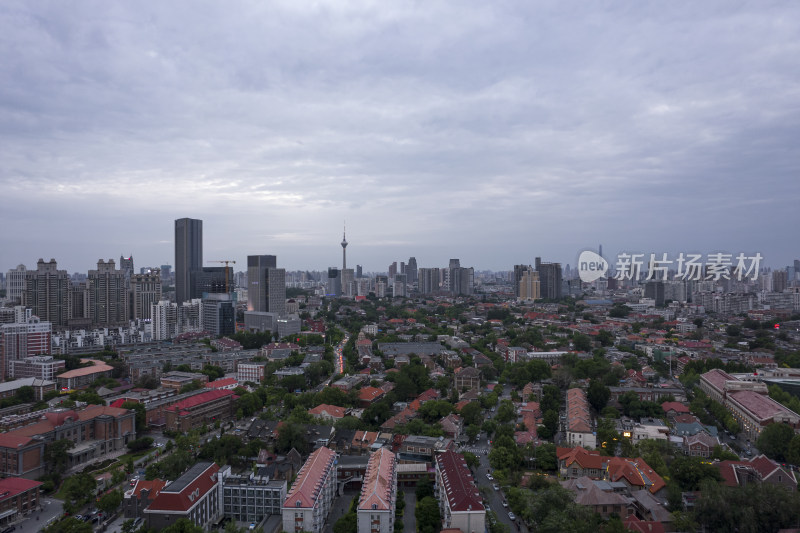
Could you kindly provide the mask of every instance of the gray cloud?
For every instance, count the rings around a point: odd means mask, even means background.
[[[341,223],[347,218],[350,261],[376,271],[414,254],[422,266],[444,264],[449,256],[480,268],[504,269],[538,255],[570,263],[579,249],[604,241],[607,249],[654,251],[700,250],[761,251],[777,267],[799,254],[790,247],[798,223],[800,96],[796,59],[800,53],[800,6],[784,2],[753,5],[636,3],[607,6],[503,2],[334,2],[309,5],[293,2],[178,2],[136,5],[121,2],[31,3],[19,1],[0,4],[0,164],[2,269],[52,256],[72,270],[86,270],[98,258],[133,253],[139,265],[172,262],[172,220],[185,215],[204,219],[206,256],[242,258],[249,253],[276,253],[288,268],[319,268],[339,263]]]

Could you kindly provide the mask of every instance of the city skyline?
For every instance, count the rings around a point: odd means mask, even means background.
[[[279,256],[286,270],[325,270],[341,264],[341,220],[348,220],[348,263],[381,273],[389,263],[416,256],[421,267],[444,267],[453,256],[478,270],[510,270],[535,258],[574,266],[579,253],[602,242],[609,260],[618,252],[763,254],[765,267],[783,268],[799,255],[794,228],[798,227],[800,108],[795,52],[800,45],[800,4],[584,5],[577,14],[564,5],[487,5],[446,2],[426,7],[349,1],[309,6],[294,3],[174,4],[134,6],[114,1],[97,6],[11,2],[0,5],[0,77],[3,210],[0,214],[0,272],[54,258],[69,272],[86,272],[99,260],[133,254],[137,267],[175,263],[172,221],[184,217],[204,220],[204,258],[241,260],[264,251]]]

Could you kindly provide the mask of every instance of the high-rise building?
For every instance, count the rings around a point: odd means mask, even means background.
[[[121,271],[123,271],[128,278],[133,275],[134,271],[134,263],[132,255],[128,257],[120,256],[120,263],[119,267]]]
[[[201,312],[203,329],[216,337],[220,336],[231,335],[235,333],[235,326],[236,312],[233,301],[228,294],[208,294],[202,301]]]
[[[247,272],[248,286],[248,311],[276,313],[282,317],[286,314],[285,304],[286,300],[286,279],[285,269],[278,269],[275,255],[261,255],[259,256],[248,256],[248,268]]]
[[[108,263],[100,259],[97,264],[97,270],[89,270],[87,284],[89,296],[89,306],[88,313],[92,324],[101,327],[127,325],[129,318],[129,295],[124,271],[116,269],[114,259],[109,259]]]
[[[398,272],[398,268],[397,263],[395,260],[388,268],[388,278],[390,279],[394,279],[394,277]]]
[[[69,292],[69,299],[68,322],[70,327],[91,327],[91,322],[89,315],[89,298],[88,281],[71,281]]]
[[[530,269],[530,266],[521,264],[517,265],[514,265],[513,277],[513,281],[515,297],[520,298],[520,283],[522,279],[524,272]]]
[[[418,268],[418,289],[421,294],[433,294],[440,291],[440,268]]]
[[[645,285],[645,289],[644,294],[645,298],[649,298],[654,300],[657,307],[662,307],[665,303],[665,286],[664,282],[659,280],[657,281],[648,281]]]
[[[353,269],[344,269],[341,271],[342,287],[342,294],[347,297],[351,297],[355,296],[356,292],[354,273]]]
[[[178,321],[178,305],[167,300],[162,300],[151,305],[151,317],[153,329],[153,339],[161,341],[172,339],[177,335],[179,330]]]
[[[386,292],[388,287],[388,277],[383,275],[375,275],[375,294],[378,298],[382,298],[386,296]]]
[[[408,283],[412,284],[418,281],[418,268],[416,258],[412,256],[410,257],[406,266],[406,274]]]
[[[40,258],[37,263],[37,271],[30,270],[26,272],[25,285],[22,295],[22,304],[32,309],[34,315],[56,327],[67,326],[69,314],[69,300],[70,278],[65,270],[58,270],[56,260],[52,259],[46,263]]]
[[[196,275],[202,270],[203,258],[202,220],[184,218],[175,220],[175,279],[176,301],[179,305],[184,301],[201,296],[195,285],[196,281]]]
[[[334,267],[330,267],[328,270],[327,286],[326,293],[327,296],[340,297],[342,294],[342,283],[340,270]]]
[[[22,295],[25,285],[26,274],[27,270],[24,264],[20,264],[14,269],[8,271],[6,277],[6,295],[9,300],[16,301],[21,301]]]
[[[517,297],[522,300],[536,300],[541,297],[540,286],[539,273],[528,267],[522,273],[518,286],[516,287]]]
[[[363,270],[362,265],[357,265],[356,268],[356,278],[362,278],[363,276]]]
[[[550,263],[542,262],[540,257],[536,257],[535,262],[536,270],[539,274],[541,297],[545,299],[558,300],[562,298],[562,273],[560,263]]]
[[[784,292],[788,285],[787,281],[788,277],[786,270],[777,270],[772,273],[773,281],[773,292]]]
[[[151,319],[151,306],[162,300],[162,286],[160,274],[159,270],[152,270],[148,273],[132,275],[130,282],[130,291],[132,303],[132,318],[137,319]]]
[[[393,297],[407,297],[407,284],[406,286],[407,279],[405,274],[397,274],[394,279],[393,286]]]
[[[233,293],[233,281],[234,275],[232,267],[227,266],[223,267],[204,267],[198,272],[194,272],[194,279],[193,288],[197,293],[197,297],[205,298],[209,294],[227,294],[229,290]]]
[[[0,379],[4,379],[9,373],[10,361],[14,361],[37,355],[49,355],[51,351],[51,343],[52,327],[51,323],[41,321],[37,316],[31,316],[25,323],[0,324]]]

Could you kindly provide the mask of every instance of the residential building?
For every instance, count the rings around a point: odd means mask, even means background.
[[[203,253],[202,220],[184,218],[175,220],[175,279],[176,303],[179,305],[185,301],[202,296],[196,290],[196,275],[201,271],[203,263]]]
[[[288,533],[304,531],[312,533],[321,533],[336,493],[337,481],[336,454],[328,448],[323,446],[314,451],[309,457],[300,470],[284,502],[282,510],[283,530]]]
[[[240,383],[253,382],[251,383],[261,384],[265,376],[266,363],[262,362],[250,362],[248,363],[240,363],[237,368],[237,378]]]
[[[439,292],[441,289],[440,268],[419,268],[418,273],[418,291],[422,294],[433,294]]]
[[[162,294],[162,287],[160,271],[154,270],[147,273],[141,274],[135,274],[130,277],[130,292],[132,304],[132,312],[131,317],[134,319],[152,319],[152,306],[161,302]]]
[[[445,451],[435,456],[436,479],[435,488],[439,502],[443,529],[458,529],[463,533],[483,533],[486,529],[486,514],[482,498],[463,456],[453,451]]]
[[[357,509],[357,515],[358,531],[366,533],[393,533],[394,529],[397,488],[397,458],[388,448],[383,447],[371,454],[365,473]]]
[[[746,485],[748,483],[769,483],[783,487],[793,492],[797,490],[797,481],[790,467],[776,463],[762,454],[749,460],[731,461],[723,461],[717,464],[725,485],[733,487]]]
[[[41,482],[20,478],[12,477],[10,478],[0,479],[0,527],[5,527],[16,522],[22,518],[41,508],[40,499],[40,492]]]
[[[261,467],[254,473],[238,475],[232,475],[230,467],[227,467],[220,472],[222,483],[222,511],[225,516],[235,521],[243,522],[258,523],[268,515],[280,515],[287,491],[287,482],[283,480],[273,480],[267,473],[267,468]]]
[[[519,286],[515,288],[518,295],[518,299],[525,301],[533,301],[541,298],[541,283],[539,277],[539,273],[528,267],[522,273],[519,282]]]
[[[219,468],[215,463],[207,462],[201,462],[194,465],[185,473],[159,491],[151,504],[144,510],[147,526],[152,529],[159,530],[170,526],[182,518],[186,518],[196,525],[208,531],[211,525],[219,519],[221,506],[218,476]]]
[[[455,390],[460,393],[480,386],[480,371],[473,367],[464,367],[456,371],[454,375]]]
[[[206,374],[180,371],[171,371],[161,376],[160,381],[162,388],[173,389],[178,392],[184,387],[191,384],[195,381],[199,382],[201,385],[205,385],[208,381],[208,377]]]
[[[36,316],[31,316],[25,323],[0,324],[0,380],[11,373],[11,362],[38,355],[47,355],[51,353],[52,341],[52,326],[50,322],[43,322]]]
[[[89,299],[88,317],[93,325],[103,327],[126,325],[129,321],[129,299],[128,285],[126,280],[125,271],[116,269],[114,260],[110,258],[107,263],[100,259],[97,264],[97,270],[89,270],[87,284]]]
[[[20,264],[14,269],[7,271],[6,278],[6,297],[11,301],[21,301],[25,285],[26,274],[27,270],[24,264]]]
[[[34,390],[34,396],[37,401],[43,400],[46,393],[57,391],[56,381],[39,379],[35,377],[26,377],[0,383],[0,399],[10,398],[16,395],[20,388],[25,387],[32,387]]]
[[[235,333],[235,322],[236,312],[234,303],[227,294],[213,293],[206,294],[202,301],[202,308],[201,312],[202,320],[202,329],[208,332],[213,336],[217,337],[227,335],[231,335]]]
[[[156,304],[152,304],[150,313],[151,317],[153,332],[153,340],[160,341],[173,339],[179,333],[178,318],[178,305],[168,300],[161,300]]]
[[[598,446],[596,436],[593,430],[593,425],[590,408],[584,390],[577,388],[567,390],[566,411],[566,442],[574,446],[579,446],[589,448],[594,448]]]
[[[40,258],[37,263],[37,270],[27,270],[21,300],[21,304],[32,309],[32,314],[39,317],[42,321],[51,323],[57,327],[67,326],[69,315],[69,293],[71,284],[69,274],[64,270],[58,270],[56,260],[52,259],[46,263]]]
[[[51,356],[32,356],[16,360],[13,359],[9,360],[9,376],[14,379],[29,378],[34,378],[56,382],[56,376],[65,370],[66,361],[62,359],[56,359]]]
[[[340,297],[342,294],[342,282],[339,268],[331,267],[328,270],[327,285],[326,292],[326,296],[333,297]]]
[[[559,300],[562,296],[562,271],[560,263],[550,263],[542,262],[540,257],[536,257],[535,262],[535,268],[539,275],[541,297],[545,299],[554,300]]]
[[[334,421],[339,420],[345,417],[348,411],[346,408],[327,404],[320,404],[308,411],[313,417],[329,421]]]

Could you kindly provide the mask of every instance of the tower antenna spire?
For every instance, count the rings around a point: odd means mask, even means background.
[[[344,221],[343,236],[343,241],[342,239],[341,245],[343,249],[343,263],[342,270],[344,271],[346,268],[346,248],[348,244],[346,240],[346,220]]]

